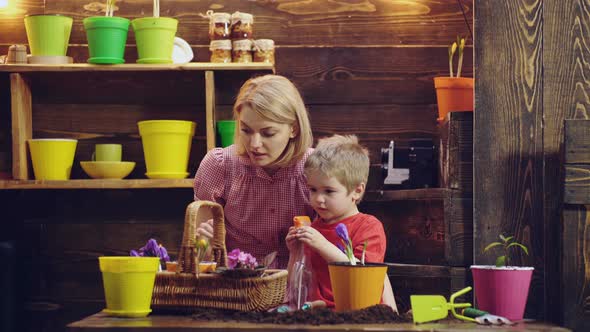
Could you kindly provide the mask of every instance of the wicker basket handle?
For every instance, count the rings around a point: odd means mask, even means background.
[[[201,223],[205,222],[210,219],[213,219],[214,235],[210,242],[213,258],[220,267],[227,267],[227,251],[225,243],[226,231],[225,229],[223,207],[219,204],[211,201],[205,201],[201,200],[190,203],[186,209],[183,237],[178,260],[179,265],[177,271],[180,273],[189,273],[196,274],[199,268],[195,263],[195,247],[196,231]]]

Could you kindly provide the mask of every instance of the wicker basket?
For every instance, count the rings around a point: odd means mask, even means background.
[[[177,272],[157,272],[152,299],[152,309],[163,309],[177,311],[190,311],[191,308],[204,307],[245,311],[264,311],[281,304],[285,296],[287,281],[287,270],[266,270],[262,277],[244,278],[239,279],[225,277],[218,274],[198,274],[198,266],[195,261],[194,241],[199,224],[210,219],[214,219],[214,237],[211,241],[212,254],[219,267],[227,267],[227,252],[225,244],[225,230],[223,210],[219,204],[207,201],[197,201],[187,205],[182,243],[179,253]]]

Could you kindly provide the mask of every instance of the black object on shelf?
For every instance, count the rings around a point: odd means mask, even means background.
[[[409,140],[407,147],[397,145],[392,140],[387,148],[382,148],[381,153],[381,163],[383,183],[383,189],[408,189],[433,188],[437,186],[437,175],[438,171],[437,162],[437,153],[436,146],[433,140],[429,138],[418,138]]]

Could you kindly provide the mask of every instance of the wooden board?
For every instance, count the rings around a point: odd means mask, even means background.
[[[439,155],[439,181],[440,187],[463,191],[471,193],[473,190],[473,112],[450,112],[442,123],[438,127],[440,143],[438,151]]]
[[[378,218],[383,224],[387,239],[387,248],[384,261],[395,263],[432,265],[445,265],[445,232],[443,204],[443,200],[413,200],[411,201],[371,202],[362,202],[359,209],[365,213],[371,214]]]
[[[576,331],[590,331],[590,258],[587,253],[590,252],[590,238],[589,234],[590,226],[590,205],[565,205],[563,212],[563,218],[564,224],[562,240],[562,260],[561,264],[562,272],[561,286],[563,290],[561,300],[563,304],[563,319],[564,325]]]
[[[173,0],[161,4],[161,16],[177,17],[180,21],[177,34],[191,44],[208,44],[208,19],[201,17],[208,10],[222,11],[231,13],[237,11],[252,13],[255,17],[254,33],[256,38],[267,38],[274,39],[278,45],[314,45],[323,46],[348,45],[381,45],[385,44],[418,45],[446,44],[446,41],[454,40],[457,34],[465,35],[469,34],[461,11],[457,3],[451,0],[440,1],[430,0],[415,2],[394,2],[381,0],[368,2],[334,2],[324,0],[312,3],[306,1],[238,3],[229,0],[188,2],[180,0]],[[57,13],[73,17],[74,22],[70,39],[70,44],[86,44],[86,37],[82,22],[85,17],[98,15],[103,17],[102,4],[84,3],[73,1],[50,0],[45,2],[36,1],[20,1],[15,4],[21,13],[12,13],[5,18],[7,27],[15,34],[0,36],[0,43],[8,43],[16,41],[26,43],[26,35],[21,18],[26,14],[44,13],[49,14]],[[152,14],[152,2],[126,2],[118,5],[114,15],[131,19]],[[473,4],[473,0],[462,0],[464,9],[471,18]],[[134,33],[130,28],[128,44],[135,44]]]
[[[445,261],[449,266],[460,267],[469,267],[473,262],[473,200],[469,195],[465,198],[461,196],[457,191],[452,191],[444,201],[445,245]]]

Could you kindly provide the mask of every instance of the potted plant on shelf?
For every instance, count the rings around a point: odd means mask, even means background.
[[[131,24],[135,33],[138,54],[138,58],[137,62],[143,64],[168,63],[172,63],[172,56],[174,44],[174,40],[178,24],[178,20],[170,17],[160,17],[160,4],[159,0],[153,0],[153,17],[137,18],[131,21]]]
[[[474,107],[474,78],[461,77],[461,73],[463,60],[463,56],[465,44],[465,38],[457,37],[457,41],[453,42],[448,48],[449,64],[449,71],[450,75],[447,77],[435,77],[434,82],[437,98],[439,116],[438,121],[443,121],[449,111],[473,111]],[[456,74],[454,77],[453,66],[453,59],[456,52],[458,53],[458,61]]]
[[[365,251],[368,243],[365,241],[360,261],[357,262],[357,258],[353,255],[353,244],[349,237],[347,228],[343,223],[336,226],[336,232],[343,242],[343,246],[339,248],[347,255],[349,262],[335,262],[329,263],[329,271],[336,311],[343,311],[356,310],[379,304],[382,296],[385,277],[387,270],[387,265],[382,263],[371,263],[365,262]]]
[[[525,308],[532,275],[534,267],[522,267],[510,266],[510,248],[521,249],[524,253],[528,255],[528,251],[527,247],[515,241],[513,236],[506,237],[500,234],[500,242],[493,242],[484,248],[484,253],[489,251],[493,248],[497,247],[502,249],[501,255],[497,257],[495,266],[485,265],[475,265],[471,266],[474,283],[477,306],[480,309],[496,315],[505,317],[513,321],[522,319]]]
[[[83,20],[84,28],[85,28],[88,42],[89,56],[88,62],[94,64],[116,64],[125,63],[124,54],[130,21],[125,18],[113,16],[116,0],[106,0],[105,16],[100,16],[88,17]]]

